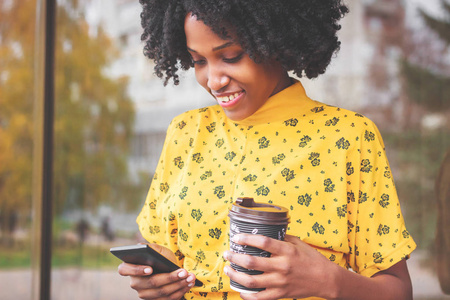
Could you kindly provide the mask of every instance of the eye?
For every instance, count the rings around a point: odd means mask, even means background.
[[[206,64],[206,62],[205,58],[201,57],[202,56],[194,55],[190,54],[190,57],[192,62],[194,66],[197,65],[202,65]]]
[[[238,55],[234,57],[230,58],[223,58],[223,61],[227,63],[235,63],[239,62],[242,58],[244,54],[244,52],[243,52]]]
[[[206,64],[206,60],[202,59],[196,60],[192,59],[193,64],[196,65],[202,65]]]

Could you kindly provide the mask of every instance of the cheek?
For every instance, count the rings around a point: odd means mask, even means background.
[[[206,72],[202,69],[196,68],[195,71],[195,76],[198,83],[204,88],[209,91],[209,88],[207,86],[207,79]]]

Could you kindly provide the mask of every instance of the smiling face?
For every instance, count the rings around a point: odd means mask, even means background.
[[[189,13],[186,17],[184,26],[186,35],[187,48],[192,57],[197,81],[213,96],[222,107],[226,115],[231,119],[237,121],[247,118],[254,113],[266,102],[268,98],[290,85],[290,80],[288,75],[277,61],[273,60],[258,64],[253,61],[245,52],[240,45],[232,40],[224,40],[217,35],[207,26]]]

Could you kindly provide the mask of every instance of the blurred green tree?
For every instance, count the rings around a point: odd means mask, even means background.
[[[101,202],[113,205],[122,202],[127,202],[134,185],[129,175],[127,163],[129,146],[134,120],[134,109],[132,101],[126,94],[127,78],[115,79],[107,75],[107,69],[119,55],[111,40],[101,27],[91,28],[82,16],[82,10],[78,1],[66,1],[57,8],[55,83],[54,162],[54,196],[55,212],[59,213],[69,208],[96,209]],[[29,212],[31,207],[31,182],[33,135],[34,72],[35,0],[9,1],[7,5],[0,5],[0,200],[0,211],[3,227],[7,225],[7,218],[18,212]]]
[[[420,105],[427,110],[433,112],[441,112],[450,108],[450,73],[449,75],[450,66],[446,60],[448,56],[448,45],[450,45],[450,4],[445,0],[441,0],[441,4],[444,9],[446,16],[441,19],[436,18],[426,13],[423,9],[419,9],[419,13],[422,18],[429,29],[436,34],[437,38],[427,40],[427,42],[434,44],[444,43],[444,47],[439,47],[443,50],[435,50],[434,53],[430,53],[433,46],[425,45],[428,51],[412,51],[413,55],[401,61],[401,72],[405,81],[407,95],[410,100]],[[429,59],[432,54],[434,59]]]
[[[117,203],[125,196],[122,192],[126,185],[130,184],[127,168],[128,149],[134,120],[133,104],[126,94],[127,78],[112,79],[105,74],[106,68],[116,59],[118,54],[111,41],[101,27],[90,28],[82,15],[82,11],[75,2],[71,5],[59,6],[57,13],[57,21],[55,91],[55,133],[54,190],[56,211],[61,212],[65,206],[87,209],[94,209],[101,203]]]
[[[450,294],[450,235],[449,231],[450,225],[450,217],[449,219],[450,211],[450,149],[446,155],[440,169],[436,182],[436,189],[438,208],[437,233],[436,234],[436,249],[437,271],[441,288],[444,293]]]
[[[435,35],[435,36],[428,40],[429,44],[424,46],[435,51],[413,51],[413,55],[401,62],[401,70],[405,83],[406,92],[410,100],[415,102],[428,111],[433,112],[444,112],[450,110],[450,71],[448,46],[450,45],[450,4],[445,0],[440,0],[445,16],[441,18],[436,18],[430,15],[420,8],[419,13],[426,25]],[[437,272],[442,291],[447,294],[450,294],[450,233],[449,229],[450,211],[450,191],[449,187],[450,173],[450,149],[448,149],[436,179],[435,189],[437,204],[437,220],[435,244],[434,245]],[[432,46],[441,43],[442,46],[434,47]]]
[[[29,211],[31,204],[31,183],[33,123],[33,100],[34,76],[33,71],[35,3],[31,1],[25,1],[21,4],[11,1],[0,6],[0,134],[0,224],[4,238],[9,240],[9,236],[14,229],[15,217],[19,211]]]

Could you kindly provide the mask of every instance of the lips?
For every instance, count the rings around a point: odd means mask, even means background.
[[[239,91],[241,92],[235,92],[237,93],[221,96],[216,96],[216,98],[219,104],[223,107],[229,107],[237,103],[244,93],[244,91]]]
[[[233,100],[233,99],[238,97],[240,93],[243,93],[241,92],[239,93],[235,93],[231,95],[227,96],[220,97],[216,97],[216,98],[219,102],[226,103]]]

